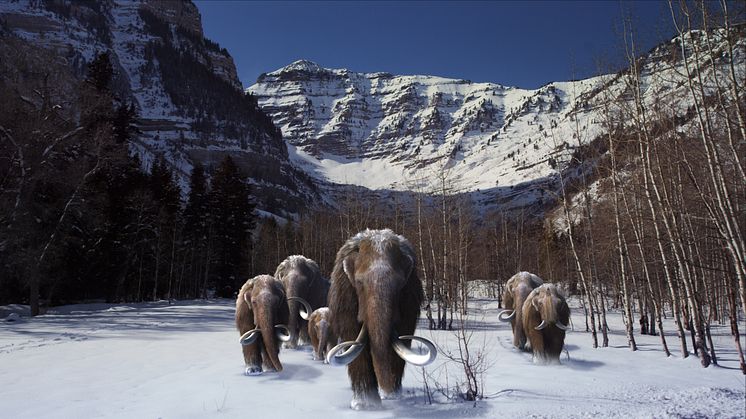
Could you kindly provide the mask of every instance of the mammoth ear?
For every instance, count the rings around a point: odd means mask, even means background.
[[[537,312],[540,312],[540,309],[538,299],[538,293],[534,292],[534,294],[535,294],[531,300],[531,302],[534,308]]]
[[[354,281],[354,273],[355,269],[354,265],[355,261],[355,255],[351,254],[344,259],[342,265],[343,265],[343,269],[347,276],[351,282]]]
[[[415,268],[415,263],[414,258],[410,255],[406,254],[406,260],[408,264],[407,268],[405,269],[406,273],[407,271],[406,278],[409,278],[413,272]]]

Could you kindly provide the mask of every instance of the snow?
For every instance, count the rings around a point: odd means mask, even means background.
[[[578,331],[568,333],[562,366],[534,365],[529,354],[512,349],[509,324],[497,322],[497,301],[481,297],[471,299],[471,352],[485,351],[487,369],[482,379],[486,398],[476,403],[450,401],[436,392],[434,404],[425,404],[422,369],[408,366],[404,379],[404,390],[400,399],[383,401],[383,410],[357,413],[348,408],[352,395],[344,368],[333,367],[311,359],[311,349],[281,351],[284,371],[251,377],[243,375],[243,361],[233,321],[234,302],[230,300],[163,302],[118,305],[102,304],[71,305],[50,309],[45,315],[0,323],[0,401],[4,417],[22,418],[115,417],[353,417],[357,418],[546,417],[744,417],[744,377],[737,368],[736,356],[727,326],[713,325],[715,343],[722,367],[701,368],[696,358],[664,357],[659,347],[659,337],[637,336],[640,352],[628,351],[619,312],[610,312],[610,348],[591,349],[589,334]],[[434,363],[424,368],[432,389],[437,383],[448,389],[461,380],[459,366],[441,353]],[[422,319],[416,334],[433,339],[443,351],[458,351],[455,332],[425,330]],[[0,307],[0,319],[25,308],[21,306]],[[576,330],[583,322],[582,311],[574,305],[573,318]],[[668,344],[675,352],[678,343],[669,335]]]

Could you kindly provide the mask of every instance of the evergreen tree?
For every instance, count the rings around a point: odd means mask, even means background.
[[[186,285],[190,291],[186,294],[195,297],[201,295],[200,290],[204,283],[206,262],[209,261],[209,233],[208,224],[210,219],[209,193],[204,167],[197,161],[193,168],[190,179],[190,190],[184,212],[184,225],[183,229],[185,260],[185,271],[189,274],[187,278],[192,278],[192,283]]]
[[[254,209],[255,205],[251,198],[249,186],[230,156],[226,156],[215,172],[212,181],[212,189],[210,196],[211,212],[215,243],[214,248],[214,270],[216,290],[219,296],[231,297],[248,274],[248,263],[250,251],[250,234],[255,225]]]

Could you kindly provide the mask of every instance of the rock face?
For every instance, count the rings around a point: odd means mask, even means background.
[[[627,73],[623,72],[570,82],[554,82],[533,90],[430,76],[395,76],[388,73],[359,73],[344,69],[328,69],[309,61],[301,60],[269,73],[262,74],[248,90],[282,130],[293,160],[318,179],[340,184],[353,184],[371,189],[402,191],[413,189],[437,193],[445,179],[451,191],[470,193],[476,202],[501,209],[520,208],[553,200],[559,185],[558,176],[561,172],[569,179],[586,176],[594,166],[593,156],[580,166],[571,158],[590,146],[599,145],[605,133],[605,103],[630,104]],[[673,40],[659,46],[640,59],[644,103],[648,106],[665,106],[685,123],[692,118],[683,62]],[[696,32],[687,35],[695,45],[708,37],[713,46],[713,59],[720,72],[725,70],[723,29],[706,33]],[[744,77],[744,31],[742,26],[734,31],[737,42],[734,57],[740,77]],[[700,58],[707,90],[712,91],[710,55],[704,52]],[[602,147],[595,154],[596,159],[605,152]]]
[[[226,50],[203,36],[200,13],[191,1],[148,0],[144,1],[107,0],[91,2],[53,0],[43,1],[22,0],[14,2],[0,2],[0,20],[5,36],[15,36],[37,45],[54,50],[69,63],[75,74],[82,78],[87,63],[99,52],[109,51],[115,68],[114,90],[120,98],[135,104],[138,110],[141,135],[133,145],[133,152],[139,153],[146,170],[155,156],[162,155],[171,163],[185,190],[193,161],[202,161],[209,172],[227,154],[231,155],[253,184],[260,208],[282,215],[286,211],[292,213],[315,197],[315,186],[289,162],[287,149],[279,131],[258,108],[254,99],[244,94],[233,60]]]

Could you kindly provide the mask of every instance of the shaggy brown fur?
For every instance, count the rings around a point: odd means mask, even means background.
[[[569,308],[564,297],[554,284],[545,284],[531,291],[523,306],[523,325],[533,352],[535,362],[542,363],[559,363],[559,358],[564,345],[565,331],[555,326],[556,321],[568,326],[570,314]],[[542,330],[535,329],[543,320],[549,325]]]
[[[414,334],[424,296],[422,286],[417,274],[415,253],[410,243],[405,238],[387,230],[367,230],[358,234],[346,242],[337,253],[332,276],[332,282],[329,297],[330,321],[337,335],[344,341],[355,340],[364,322],[368,329],[368,343],[358,357],[347,366],[354,394],[352,408],[363,409],[380,405],[379,386],[385,394],[394,394],[400,391],[405,362],[396,355],[391,345],[394,330],[400,335]]]
[[[332,347],[336,345],[338,340],[334,332],[330,326],[329,319],[330,315],[328,307],[322,307],[314,311],[311,315],[308,321],[308,331],[313,349],[313,360],[325,360],[326,354]]]
[[[282,371],[282,365],[278,357],[280,346],[280,342],[275,333],[274,326],[280,324],[287,324],[289,313],[285,293],[281,282],[268,275],[259,275],[247,281],[240,290],[236,302],[236,326],[240,335],[258,327],[261,331],[261,338],[252,344],[242,347],[247,373],[252,374],[261,373],[263,369],[269,371],[273,370]]]
[[[288,297],[300,297],[307,301],[311,306],[313,310],[327,306],[327,297],[330,285],[328,280],[322,276],[318,265],[312,260],[300,255],[293,255],[285,259],[276,269],[275,277],[283,283]],[[299,312],[303,306],[298,301],[290,301],[289,306],[290,314],[288,327],[291,335],[290,340],[284,344],[285,347],[294,348],[309,341],[307,322],[300,317]]]
[[[517,348],[523,350],[529,350],[526,346],[527,340],[526,335],[523,329],[522,318],[522,309],[524,302],[533,289],[543,284],[543,280],[536,275],[526,272],[519,272],[513,276],[507,281],[503,296],[504,309],[509,310],[515,310],[515,315],[510,321],[513,333],[513,345]]]

